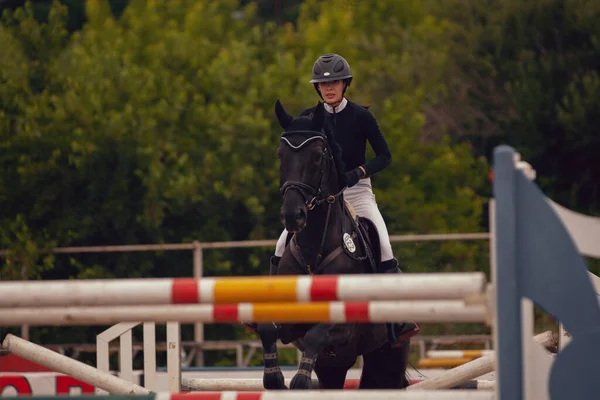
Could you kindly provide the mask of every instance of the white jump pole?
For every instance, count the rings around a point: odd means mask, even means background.
[[[91,280],[73,280],[0,282],[0,308],[27,307],[85,306],[192,304],[225,304],[275,302],[353,301],[462,299],[480,296],[484,293],[487,285],[485,274],[481,272],[465,273],[424,273],[381,275],[299,276],[224,277],[195,279],[191,278],[162,278]]]
[[[182,390],[194,392],[201,391],[265,391],[262,379],[216,379],[195,378],[191,379],[182,379]],[[495,389],[495,381],[487,380],[473,380],[457,386],[451,389],[472,389],[492,391]],[[350,380],[346,380],[345,390],[358,388],[360,380],[358,379]],[[318,388],[318,380],[312,379],[312,388]],[[289,387],[291,379],[285,379],[285,384]]]
[[[42,310],[35,308],[0,309],[0,320],[2,326],[14,326],[26,323],[34,326],[57,325],[101,325],[132,321],[141,322],[219,323],[248,322],[280,322],[307,323],[330,322],[336,323],[355,322],[381,322],[414,320],[418,322],[486,322],[486,307],[481,305],[467,306],[460,300],[448,301],[392,301],[351,303],[337,302],[309,303],[268,303],[225,305],[170,305],[107,307],[82,307],[46,308]]]
[[[492,350],[430,350],[426,352],[426,356],[431,359],[449,359],[472,358],[477,358],[485,356],[494,355],[496,351]]]
[[[432,390],[449,389],[461,383],[481,376],[495,370],[496,366],[496,354],[479,358],[467,363],[449,370],[437,376],[409,386],[406,390]],[[557,341],[551,330],[546,332],[536,335],[533,339],[539,344],[547,348],[555,346]]]
[[[22,339],[9,333],[3,343],[3,347],[7,349],[10,353],[44,366],[52,370],[69,376],[104,390],[112,394],[148,394],[150,391],[142,387],[114,376],[109,373],[101,371],[88,365]]]
[[[367,399],[372,400],[496,400],[497,398],[494,392],[472,391],[459,391],[455,390],[441,391],[421,391],[409,392],[394,390],[375,390],[353,391],[331,390],[313,390],[289,391],[273,390],[275,391],[253,392],[237,392],[233,391],[215,392],[200,392],[185,394],[185,398],[191,400],[242,400],[240,399],[256,400],[363,400]],[[154,400],[175,400],[183,398],[180,394],[160,393],[155,396]]]

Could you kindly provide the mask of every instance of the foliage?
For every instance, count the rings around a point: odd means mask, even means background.
[[[446,80],[453,82],[448,103],[440,103],[432,115],[447,115],[444,126],[455,136],[468,136],[478,153],[485,154],[490,158],[493,147],[500,143],[506,143],[518,149],[537,171],[538,183],[547,195],[564,206],[588,214],[598,214],[599,180],[599,164],[593,160],[600,149],[600,139],[596,133],[598,122],[598,66],[600,50],[600,27],[595,22],[600,15],[600,2],[588,0],[556,0],[518,1],[514,0],[471,2],[456,0],[435,0],[429,2],[429,10],[446,18],[454,25],[452,42],[453,62]]]
[[[81,3],[54,0],[51,7],[29,4],[3,14],[0,26],[0,227],[0,247],[10,249],[0,265],[1,279],[191,276],[192,257],[189,252],[51,254],[52,247],[216,241],[276,238],[280,234],[277,149],[280,131],[272,109],[277,98],[296,114],[320,100],[309,82],[313,61],[324,52],[341,53],[351,64],[354,77],[348,98],[371,108],[392,150],[393,164],[373,178],[375,194],[391,234],[487,231],[486,201],[491,194],[487,179],[491,150],[499,142],[515,146],[538,172],[539,184],[548,195],[567,207],[597,214],[599,164],[592,161],[600,143],[595,131],[598,114],[598,5],[590,0],[487,1],[467,2],[458,0],[294,1],[280,11],[274,2],[225,0],[141,1],[92,0]],[[488,271],[488,243],[466,241],[393,245],[404,271]],[[272,248],[204,251],[205,275],[265,275]],[[34,338],[46,341],[92,340],[96,328],[62,331],[58,328],[36,330]],[[246,336],[239,326],[209,326],[206,338]],[[233,361],[231,354],[208,359],[221,364]],[[445,332],[450,327],[435,325],[429,332]],[[184,327],[184,339],[191,340],[191,331]],[[455,328],[473,332],[473,326]]]

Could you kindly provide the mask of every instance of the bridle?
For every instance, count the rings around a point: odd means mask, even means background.
[[[321,204],[328,203],[327,212],[324,229],[321,240],[320,249],[316,257],[315,264],[312,271],[310,266],[303,261],[298,245],[296,243],[294,255],[301,264],[307,269],[308,273],[313,274],[320,265],[323,258],[323,252],[329,225],[332,206],[344,191],[346,189],[345,185],[337,194],[327,194],[323,196],[323,190],[324,178],[327,167],[327,162],[333,162],[333,155],[329,148],[327,139],[321,132],[313,131],[287,131],[282,134],[281,140],[295,151],[299,151],[308,143],[319,140],[324,143],[319,179],[318,184],[316,188],[299,181],[287,181],[281,186],[280,191],[284,199],[286,194],[290,190],[296,190],[301,193],[308,211],[310,211]],[[295,145],[286,137],[299,134],[309,136],[304,141],[297,145]],[[325,266],[340,253],[335,252],[335,254],[331,254],[325,262]],[[330,166],[329,171],[329,175],[326,182],[331,178],[332,169]]]
[[[338,197],[343,193],[345,187],[335,194],[328,194],[322,197],[323,193],[322,188],[328,160],[333,162],[333,155],[330,150],[326,138],[322,133],[315,131],[298,131],[283,132],[281,140],[283,142],[295,151],[299,151],[307,144],[316,140],[321,140],[324,144],[318,183],[316,188],[299,181],[286,181],[280,188],[280,192],[284,198],[288,190],[297,190],[304,198],[306,207],[310,211],[316,207],[326,202],[332,205]],[[311,135],[298,145],[294,145],[287,137],[298,134]],[[327,182],[329,181],[332,169],[329,167],[329,175]]]

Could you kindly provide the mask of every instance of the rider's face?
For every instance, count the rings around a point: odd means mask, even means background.
[[[344,84],[342,80],[334,80],[336,81],[324,82],[319,83],[319,89],[324,99],[328,104],[333,105],[337,105],[342,101]]]

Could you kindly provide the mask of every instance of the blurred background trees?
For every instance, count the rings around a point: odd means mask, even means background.
[[[191,256],[188,252],[51,254],[52,247],[259,239],[275,239],[281,232],[276,151],[280,131],[272,107],[278,98],[295,114],[320,100],[309,82],[313,62],[321,53],[338,52],[350,62],[355,78],[347,96],[352,100],[372,107],[392,150],[393,164],[374,178],[375,192],[391,234],[487,231],[487,202],[492,193],[488,177],[493,147],[503,142],[517,148],[538,172],[538,183],[547,195],[564,206],[588,214],[599,214],[600,162],[593,161],[600,150],[598,129],[600,78],[599,26],[600,1],[584,0],[403,0],[354,1],[280,0],[182,0],[177,2],[132,0],[1,1],[0,51],[0,247],[10,250],[0,261],[1,279],[54,279],[110,277],[191,276]],[[405,272],[489,270],[487,242],[448,242],[393,245]],[[265,275],[271,248],[204,252],[206,275]],[[97,330],[80,328],[67,331],[40,329],[34,334],[44,341],[92,340]],[[207,326],[207,337],[233,335],[235,327]],[[435,325],[431,333],[463,328]],[[465,327],[473,333],[482,327]]]

